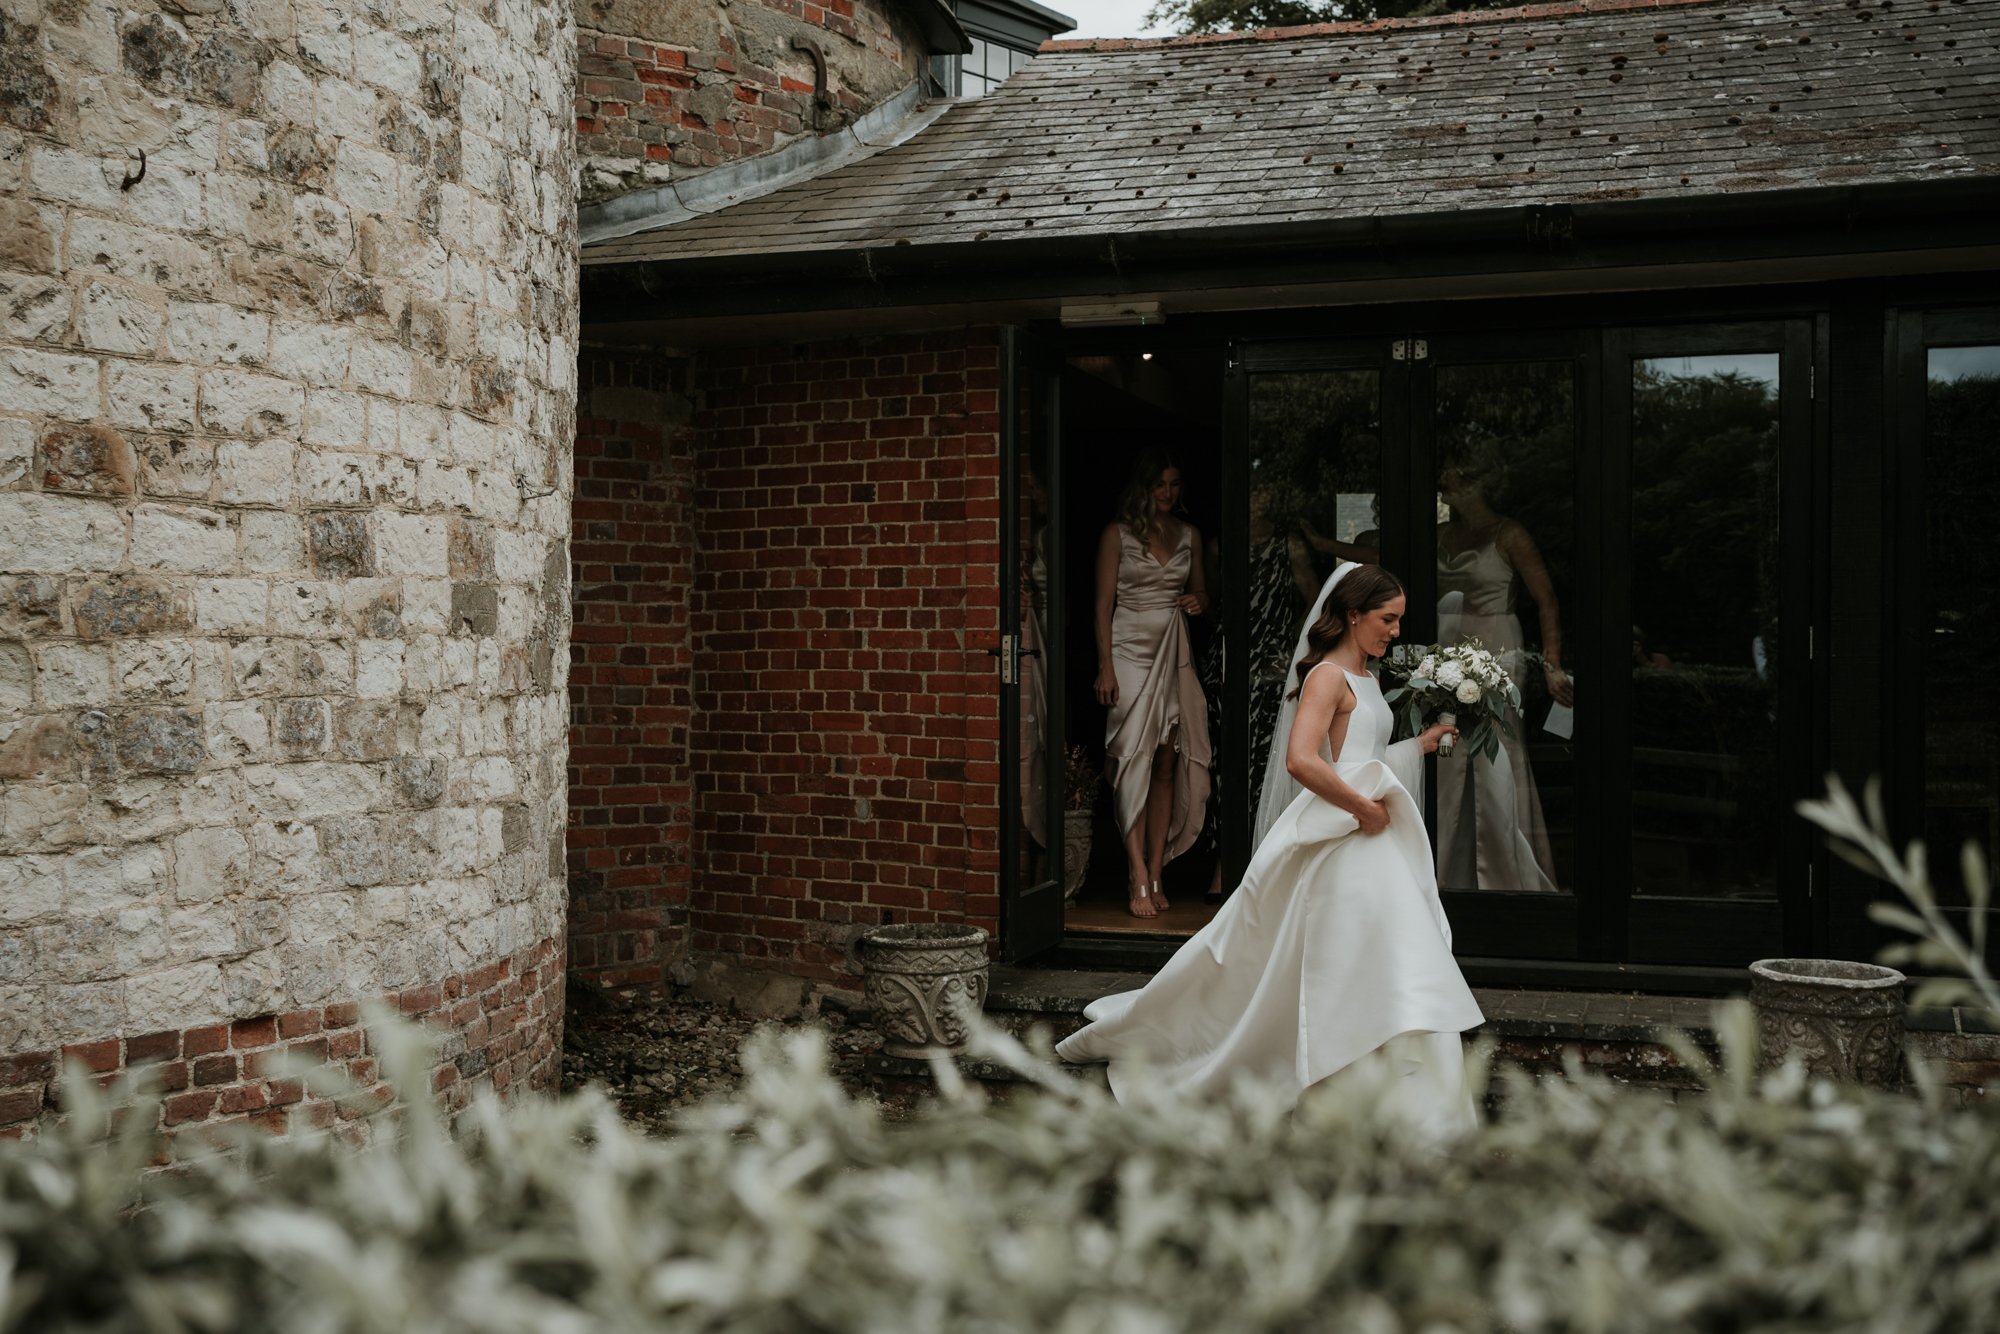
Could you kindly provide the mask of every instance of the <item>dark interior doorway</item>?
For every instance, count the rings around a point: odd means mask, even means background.
[[[1061,425],[1066,563],[1061,615],[1066,651],[1066,753],[1077,746],[1090,773],[1104,773],[1106,711],[1092,695],[1098,655],[1094,628],[1095,552],[1104,527],[1111,521],[1137,455],[1156,445],[1175,455],[1183,472],[1186,515],[1202,536],[1211,611],[1190,626],[1193,649],[1207,693],[1219,686],[1222,667],[1219,621],[1226,603],[1218,561],[1223,518],[1223,392],[1226,351],[1217,348],[1141,350],[1068,357],[1061,368]],[[1221,857],[1219,809],[1227,787],[1216,785],[1201,838],[1187,853],[1168,863],[1163,887],[1173,908],[1156,919],[1136,919],[1127,912],[1125,856],[1110,793],[1100,782],[1080,881],[1066,911],[1067,929],[1174,936],[1192,935],[1213,914],[1206,898]],[[1219,759],[1211,778],[1221,778]]]

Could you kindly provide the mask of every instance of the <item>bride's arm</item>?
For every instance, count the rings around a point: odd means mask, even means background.
[[[1384,804],[1366,797],[1345,782],[1320,753],[1320,740],[1328,737],[1333,721],[1353,692],[1343,672],[1310,672],[1303,686],[1297,715],[1287,742],[1286,767],[1289,774],[1304,787],[1335,806],[1355,816],[1364,832],[1371,833],[1386,827],[1388,818]]]

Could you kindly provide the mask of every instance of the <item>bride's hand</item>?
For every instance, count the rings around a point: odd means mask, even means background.
[[[1373,834],[1380,833],[1388,827],[1389,817],[1387,807],[1381,800],[1365,799],[1353,813],[1363,834]]]
[[[1418,734],[1419,749],[1426,755],[1437,752],[1440,740],[1447,735],[1457,738],[1460,734],[1458,728],[1441,723],[1435,723]]]
[[[1110,707],[1117,702],[1118,690],[1115,674],[1107,664],[1099,670],[1094,685],[1095,697],[1101,706]]]

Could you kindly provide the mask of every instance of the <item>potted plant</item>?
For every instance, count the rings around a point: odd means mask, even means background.
[[[1089,866],[1093,833],[1095,809],[1102,780],[1100,771],[1082,745],[1072,745],[1066,753],[1064,799],[1063,860],[1064,901],[1073,901],[1080,890]]]

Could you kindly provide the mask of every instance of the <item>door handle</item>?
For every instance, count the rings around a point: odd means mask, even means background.
[[[985,650],[987,655],[1000,659],[1001,684],[1005,685],[1017,683],[1019,659],[1025,656],[1042,657],[1041,649],[1023,647],[1019,636],[1003,634],[999,645]]]

